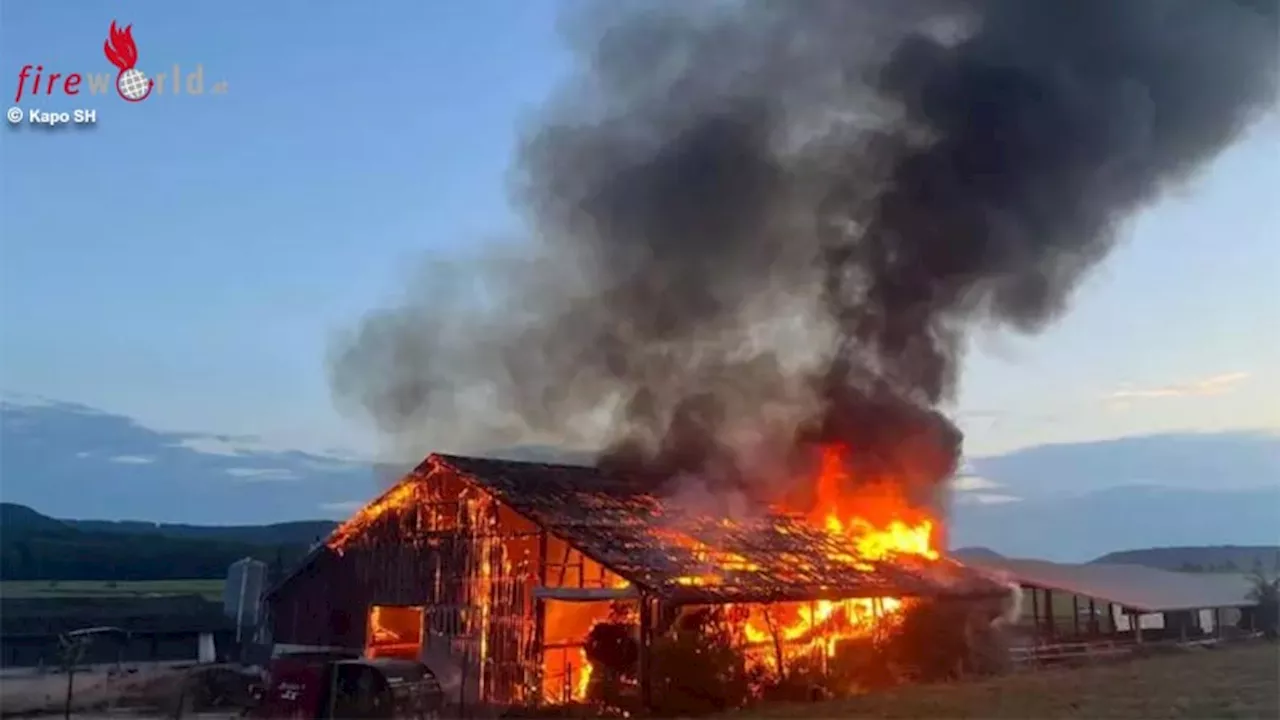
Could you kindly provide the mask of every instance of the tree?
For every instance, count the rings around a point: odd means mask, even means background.
[[[1248,597],[1255,602],[1256,629],[1261,630],[1266,638],[1275,641],[1280,634],[1280,577],[1268,579],[1263,573],[1259,572],[1252,575],[1250,580],[1253,585]]]

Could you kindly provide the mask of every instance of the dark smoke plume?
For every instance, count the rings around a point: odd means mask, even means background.
[[[810,442],[844,442],[863,476],[887,474],[926,490],[954,469],[961,436],[937,410],[953,398],[968,331],[994,323],[1033,333],[1064,311],[1077,284],[1113,247],[1121,220],[1203,166],[1274,100],[1276,79],[1277,0],[829,0],[680,3],[611,5],[569,27],[583,66],[527,137],[517,165],[517,198],[527,212],[531,241],[475,263],[433,268],[418,279],[405,304],[372,315],[336,349],[333,387],[343,405],[364,409],[388,434],[428,448],[467,450],[519,442],[608,446],[604,461],[638,463],[661,479],[694,477],[711,486],[773,492],[799,448]]]

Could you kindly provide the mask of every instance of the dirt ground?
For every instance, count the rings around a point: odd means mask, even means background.
[[[1258,644],[1241,647],[1185,651],[1175,655],[1131,660],[1085,668],[1025,672],[988,681],[911,687],[849,699],[815,704],[778,704],[722,716],[721,720],[747,720],[754,718],[912,718],[919,719],[970,718],[1019,720],[1061,718],[1083,718],[1131,720],[1258,718],[1280,718],[1280,645]],[[74,718],[122,718],[122,713],[88,712],[73,714]],[[224,713],[203,713],[186,717],[210,720],[235,717]],[[6,715],[11,712],[9,687],[4,687]],[[163,716],[134,714],[133,719]]]
[[[155,686],[172,685],[177,687],[186,673],[185,669],[159,664],[137,668],[133,673],[114,675],[103,669],[77,672],[73,679],[72,708],[76,709],[112,705],[126,698],[149,692]],[[67,679],[66,674],[6,673],[0,681],[0,716],[28,715],[42,711],[61,713],[66,699]]]
[[[1240,647],[1184,651],[1175,655],[1135,659],[1091,667],[1027,672],[986,681],[927,686],[915,686],[822,704],[776,705],[733,714],[733,719],[794,717],[825,718],[976,718],[991,719],[1108,718],[1143,720],[1225,718],[1280,718],[1280,645],[1260,644]]]

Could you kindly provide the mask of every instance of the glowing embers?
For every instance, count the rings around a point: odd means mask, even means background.
[[[389,657],[418,660],[422,648],[423,626],[423,608],[419,606],[386,606],[374,605],[369,607],[365,655],[370,658]]]
[[[731,606],[729,615],[738,621],[746,645],[755,651],[749,654],[777,670],[781,653],[787,656],[817,652],[831,658],[839,641],[872,637],[897,623],[908,601],[895,598],[863,598],[834,601],[820,601],[758,605]]]

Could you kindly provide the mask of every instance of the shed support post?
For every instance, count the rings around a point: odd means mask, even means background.
[[[1141,615],[1137,609],[1129,609],[1131,626],[1136,644],[1142,645],[1143,641],[1143,635],[1141,625]]]
[[[1080,609],[1079,596],[1073,593],[1072,596],[1072,623],[1073,637],[1078,638],[1080,635],[1080,618],[1079,620]]]
[[[1045,588],[1045,622],[1047,634],[1050,638],[1056,638],[1056,619],[1053,607],[1053,590]]]
[[[652,674],[651,655],[653,635],[653,606],[654,600],[647,594],[642,594],[639,600],[639,646],[637,676],[639,688],[641,707],[647,712],[652,709]]]
[[[1089,628],[1090,634],[1095,636],[1100,634],[1100,630],[1095,599],[1091,597],[1089,600]]]
[[[1215,607],[1212,611],[1214,637],[1220,638],[1222,634],[1221,615],[1220,608]]]
[[[532,691],[535,705],[541,705],[544,700],[543,686],[545,670],[545,637],[546,615],[546,599],[536,592],[537,588],[545,587],[548,571],[548,532],[544,529],[539,532],[538,540],[536,566],[537,577],[535,585],[534,601],[534,634],[532,658],[533,666],[531,676]]]
[[[1041,629],[1039,607],[1039,588],[1035,586],[1031,586],[1032,614],[1033,628],[1038,643],[1041,635]]]

